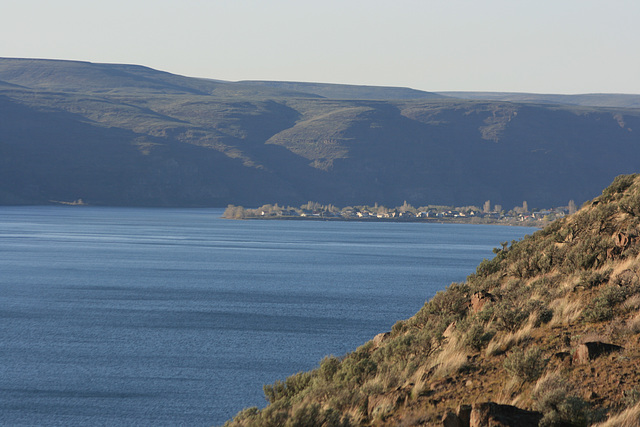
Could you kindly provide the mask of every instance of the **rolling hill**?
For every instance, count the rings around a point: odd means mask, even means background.
[[[341,205],[381,203],[387,205],[411,204],[481,205],[486,199],[510,209],[526,200],[531,207],[563,206],[571,199],[580,203],[592,197],[617,174],[638,171],[640,155],[640,109],[559,104],[457,99],[411,89],[281,82],[232,82],[184,77],[140,66],[66,61],[0,58],[0,204],[41,204],[79,200],[95,205],[159,206],[256,206],[273,202],[297,205],[310,200]]]

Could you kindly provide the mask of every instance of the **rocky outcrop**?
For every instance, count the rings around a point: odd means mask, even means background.
[[[496,300],[495,296],[488,292],[483,291],[479,292],[473,294],[471,298],[471,309],[473,313],[477,313],[482,310],[485,305],[489,302],[495,302]]]
[[[380,346],[391,334],[388,332],[384,332],[386,333],[381,333],[376,335],[373,340],[373,345],[376,347]]]
[[[573,363],[582,364],[586,363],[599,357],[610,353],[620,351],[624,349],[623,347],[617,345],[596,341],[591,342],[586,342],[578,346],[573,356]]]
[[[629,243],[629,236],[625,233],[621,232],[617,232],[612,236],[614,240],[614,242],[618,247],[623,248],[627,247]]]
[[[472,405],[463,405],[459,406],[456,412],[448,411],[442,418],[443,427],[537,427],[543,415],[539,412],[526,410],[509,405],[503,405],[492,402],[486,402]]]

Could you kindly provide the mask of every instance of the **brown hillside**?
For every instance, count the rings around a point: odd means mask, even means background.
[[[473,425],[487,425],[502,417],[502,425],[543,425],[591,425],[608,420],[607,425],[640,425],[640,250],[640,175],[619,176],[602,194],[573,215],[559,220],[519,242],[503,243],[493,260],[484,260],[464,283],[454,283],[427,302],[414,317],[397,323],[389,333],[381,334],[343,358],[326,357],[314,371],[300,373],[264,388],[269,404],[265,409],[250,408],[240,412],[227,426],[451,425]],[[508,406],[479,405],[486,402],[517,406],[525,412]]]

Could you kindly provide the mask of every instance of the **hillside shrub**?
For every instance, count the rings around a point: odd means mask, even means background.
[[[487,345],[491,339],[495,336],[496,332],[492,330],[485,330],[484,326],[480,324],[476,323],[468,328],[465,335],[463,343],[467,347],[479,351]]]
[[[611,185],[604,189],[600,198],[601,201],[604,202],[612,201],[615,195],[622,193],[630,187],[633,183],[638,174],[633,174],[629,175],[620,175],[615,178]]]
[[[494,259],[490,260],[485,259],[477,266],[476,270],[475,275],[479,277],[486,277],[492,275],[500,270],[500,263],[502,257],[496,256]]]
[[[536,381],[541,376],[546,366],[546,360],[542,358],[542,353],[540,349],[536,347],[532,347],[526,352],[519,348],[517,348],[510,353],[505,359],[503,365],[511,377],[522,382]]]
[[[609,281],[610,276],[612,272],[612,269],[608,269],[603,272],[585,272],[581,273],[580,280],[577,286],[582,286],[586,289],[590,289],[598,286]]]
[[[326,381],[331,381],[338,370],[340,366],[340,360],[334,356],[325,356],[320,363],[320,369],[319,367],[320,376]]]
[[[625,289],[619,286],[611,285],[602,289],[589,305],[583,312],[584,319],[588,322],[597,322],[611,319],[614,314],[614,307],[626,299],[627,293]]]
[[[541,379],[536,385],[531,396],[535,409],[543,413],[543,417],[539,424],[541,426],[577,426],[587,426],[594,417],[590,411],[589,406],[585,401],[574,394],[566,379],[556,374],[552,374]]]
[[[272,385],[263,385],[263,391],[269,403],[273,403],[281,399],[290,398],[302,391],[310,384],[312,377],[312,373],[308,372],[301,372],[288,377],[284,382],[279,380]]]
[[[336,374],[336,376],[342,384],[356,384],[361,385],[368,377],[375,375],[377,369],[377,365],[373,360],[372,361],[366,353],[357,357],[347,357],[342,363],[339,370]]]
[[[292,416],[286,421],[285,427],[314,427],[318,426],[329,427],[349,427],[351,424],[350,420],[348,416],[341,418],[339,413],[331,408],[323,411],[319,404],[308,404],[297,408],[293,412]]]
[[[437,323],[442,324],[446,323],[444,329],[452,322],[462,318],[466,315],[470,300],[469,294],[469,285],[465,283],[452,283],[446,290],[437,292],[435,296],[423,306],[417,314],[409,321],[411,326],[424,326],[431,320],[437,319]]]

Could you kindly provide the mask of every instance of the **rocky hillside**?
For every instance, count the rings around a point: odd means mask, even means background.
[[[282,82],[230,82],[184,77],[140,66],[81,62],[0,58],[0,205],[82,201],[92,205],[185,206],[226,206],[230,204],[254,207],[271,203],[299,205],[313,199],[323,204],[399,206],[405,201],[416,206],[431,204],[456,206],[481,205],[487,200],[508,210],[527,201],[530,208],[565,206],[570,199],[580,203],[593,197],[618,174],[635,172],[640,166],[640,109],[455,99],[412,89]]]
[[[269,404],[265,409],[248,408],[226,426],[315,426],[386,425],[505,426],[585,426],[600,423],[611,426],[640,426],[640,186],[640,175],[620,176],[594,200],[586,204],[577,213],[557,221],[518,242],[503,242],[493,259],[483,261],[464,283],[452,283],[446,290],[438,293],[412,318],[396,323],[390,332],[382,333],[344,357],[327,356],[314,371],[299,373],[263,388]]]

